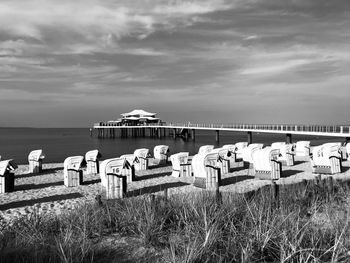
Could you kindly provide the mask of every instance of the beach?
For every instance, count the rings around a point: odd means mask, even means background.
[[[15,172],[15,191],[8,193],[0,194],[0,217],[2,223],[6,223],[20,217],[27,216],[32,216],[37,214],[44,215],[57,215],[68,212],[78,206],[88,202],[96,202],[96,196],[101,195],[103,200],[104,194],[101,188],[100,175],[87,175],[84,169],[84,183],[77,187],[66,187],[63,183],[63,163],[43,163],[43,172],[39,174],[28,174],[28,165],[19,165]],[[174,195],[195,192],[199,192],[204,190],[192,185],[193,177],[184,177],[176,178],[171,176],[172,167],[170,163],[161,167],[154,166],[154,160],[151,159],[149,169],[144,171],[136,171],[136,175],[137,181],[128,183],[127,190],[127,198],[142,196],[149,194],[164,194],[164,189],[168,189],[168,195]],[[260,180],[254,178],[253,169],[234,168],[234,170],[222,175],[222,185],[219,192],[242,193],[252,191],[271,184],[271,180]],[[282,171],[282,177],[275,182],[280,185],[295,184],[307,180],[313,180],[318,174],[312,173],[310,163],[307,157],[297,157],[295,166],[283,166]],[[322,175],[323,178],[332,176],[334,180],[345,180],[350,177],[350,161],[343,161],[343,173],[331,175]]]

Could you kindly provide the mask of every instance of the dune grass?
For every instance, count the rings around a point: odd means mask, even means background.
[[[172,196],[165,199],[161,194],[150,199],[150,195],[105,202],[98,204],[87,204],[69,213],[58,216],[45,216],[34,214],[27,218],[18,219],[11,224],[2,224],[0,235],[0,262],[350,262],[350,232],[348,212],[349,208],[348,200],[349,190],[347,184],[335,182],[331,189],[323,184],[303,184],[281,187],[279,193],[279,201],[273,198],[269,186],[253,193],[243,194],[222,193],[220,199],[213,193],[203,191],[202,193]],[[141,257],[139,252],[142,247],[146,252]],[[105,243],[107,237],[113,243]]]

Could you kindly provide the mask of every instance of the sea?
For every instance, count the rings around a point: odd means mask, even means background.
[[[0,128],[0,150],[1,160],[12,159],[18,164],[27,164],[28,160],[28,155],[32,150],[43,149],[46,156],[44,162],[49,163],[63,163],[64,159],[70,156],[79,155],[85,155],[86,151],[97,149],[102,153],[102,159],[118,157],[123,154],[133,153],[136,148],[149,148],[152,154],[154,146],[162,144],[168,145],[170,150],[170,154],[176,153],[182,151],[187,151],[192,155],[198,152],[199,147],[203,145],[210,144],[220,147],[225,144],[232,144],[243,141],[247,141],[247,134],[243,132],[220,132],[219,142],[215,142],[215,132],[197,130],[195,140],[190,139],[187,141],[181,138],[164,137],[160,138],[130,138],[98,138],[95,130],[90,137],[90,128]],[[326,142],[344,142],[346,138],[328,137],[302,136],[293,135],[292,140],[295,142],[301,140],[307,140],[311,141],[311,146],[319,145]],[[260,133],[253,133],[253,143],[263,143],[267,146],[274,142],[285,141],[285,135]]]

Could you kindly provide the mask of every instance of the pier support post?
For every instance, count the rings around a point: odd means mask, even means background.
[[[186,130],[184,134],[186,142],[188,140],[189,136],[189,130]]]
[[[176,139],[176,128],[173,128],[173,138]]]
[[[195,129],[192,129],[191,132],[191,137],[194,142],[195,140]]]
[[[161,138],[161,128],[157,128],[157,137],[160,138]]]
[[[216,135],[215,138],[217,143],[218,141],[219,143],[219,130],[217,130],[215,131]]]
[[[287,144],[291,144],[292,142],[292,135],[290,134],[286,134],[286,142]]]
[[[253,141],[252,138],[252,133],[253,132],[249,131],[247,133],[247,138],[248,146],[250,143],[251,145]]]

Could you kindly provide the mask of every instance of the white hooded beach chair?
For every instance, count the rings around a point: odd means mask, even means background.
[[[327,174],[331,174],[340,173],[342,168],[341,155],[339,150],[340,148],[338,144],[327,143],[319,146],[315,146],[313,149],[312,154],[310,161],[313,173]]]
[[[29,168],[29,173],[38,173],[42,172],[42,160],[46,157],[41,149],[38,150],[34,150],[30,152],[28,156]]]
[[[230,162],[229,158],[231,154],[228,149],[222,148],[215,148],[217,149],[213,149],[210,153],[218,154],[217,155],[217,161],[216,166],[220,168],[221,172],[221,174],[225,174],[229,173],[230,166]]]
[[[218,153],[214,152],[215,153],[197,154],[192,158],[192,166],[194,177],[194,181],[193,185],[197,187],[209,190],[215,190],[220,186],[221,182],[221,169],[217,166],[218,162]]]
[[[85,161],[83,156],[70,156],[72,157],[67,157],[64,162],[64,185],[67,187],[73,187],[81,185],[83,182],[83,175],[82,166],[85,165]]]
[[[263,148],[263,144],[259,143],[253,143],[255,144],[250,144],[246,147],[244,148],[242,153],[243,159],[243,160],[248,167],[250,167],[253,163],[252,156],[252,152],[256,149],[261,149]]]
[[[191,162],[190,164],[188,161],[189,153],[187,152],[180,152],[170,156],[170,160],[172,164],[172,176],[177,177],[192,176]]]
[[[88,151],[85,155],[85,160],[87,164],[87,171],[86,169],[87,174],[98,174],[99,172],[99,160],[102,156],[98,150],[90,150],[92,151]]]
[[[16,163],[11,159],[10,160],[6,160],[0,161],[0,194],[3,193],[12,192],[14,189],[14,172],[18,167]]]
[[[239,161],[243,161],[243,153],[244,149],[248,146],[248,142],[239,142],[235,144],[236,148],[236,159]]]
[[[214,145],[203,145],[202,147],[201,145],[198,151],[198,154],[207,153],[214,149]]]
[[[282,164],[283,165],[289,166],[293,166],[294,164],[294,157],[293,144],[288,144],[284,142],[275,142],[277,143],[272,143],[271,146],[272,149],[278,149],[280,152],[278,159]]]
[[[230,168],[239,167],[243,160],[242,159],[237,157],[237,148],[235,144],[226,144],[228,145],[224,145],[221,147],[228,150],[228,154],[229,166]]]
[[[134,153],[135,160],[134,161],[135,170],[139,170],[138,171],[142,170],[146,170],[148,169],[149,159],[149,149],[143,148],[142,148],[135,150]]]
[[[295,156],[300,157],[309,157],[310,153],[310,141],[299,141],[295,143]]]
[[[126,195],[127,189],[127,176],[125,176],[125,171],[129,164],[125,158],[111,158],[101,162],[101,170],[100,172],[102,189],[105,190],[107,199],[111,199],[122,198]]]
[[[350,143],[346,143],[344,147],[346,152],[347,160],[350,160]]]
[[[279,149],[274,149],[271,147],[267,147],[263,149],[261,149],[255,148],[252,153],[253,165],[254,165],[255,177],[260,179],[271,180],[277,180],[280,178],[282,170],[282,165],[280,161],[278,161],[279,151]]]
[[[157,162],[159,165],[164,164],[166,164],[168,160],[169,146],[165,145],[158,145],[154,147],[154,157]]]

